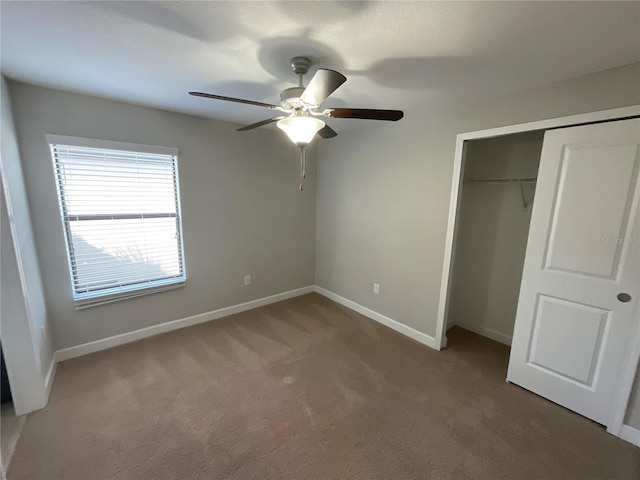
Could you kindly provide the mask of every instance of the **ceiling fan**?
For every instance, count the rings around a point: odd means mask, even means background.
[[[399,110],[336,108],[320,109],[321,103],[346,81],[346,77],[337,71],[326,69],[319,69],[305,88],[302,77],[310,70],[311,62],[309,58],[297,55],[290,60],[292,71],[300,77],[298,86],[285,89],[280,93],[281,101],[279,105],[194,91],[189,92],[190,95],[257,106],[281,112],[281,115],[249,125],[238,128],[237,131],[246,131],[276,122],[278,127],[285,132],[292,142],[301,148],[301,179],[306,178],[305,165],[305,147],[315,138],[316,134],[325,139],[334,137],[338,134],[322,120],[317,117],[336,118],[345,118],[392,121],[400,120],[404,114]],[[300,191],[304,187],[301,180]]]

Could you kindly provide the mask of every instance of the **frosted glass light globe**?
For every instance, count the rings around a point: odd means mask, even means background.
[[[294,144],[300,146],[304,146],[310,143],[313,139],[317,132],[325,126],[324,122],[316,118],[304,116],[299,116],[297,117],[288,117],[277,122],[277,127],[284,131]]]

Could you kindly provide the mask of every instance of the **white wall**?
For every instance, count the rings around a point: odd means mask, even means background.
[[[10,87],[37,247],[56,348],[61,349],[310,285],[314,283],[315,219],[315,150],[309,152],[309,176],[304,193],[298,192],[299,152],[280,132],[263,129],[242,133],[234,132],[238,125],[11,82]],[[44,133],[49,133],[180,148],[179,169],[187,282],[184,288],[78,311],[74,309],[50,154]],[[252,285],[243,287],[243,276],[252,274]]]
[[[509,345],[512,337],[532,208],[532,203],[524,208],[521,187],[527,202],[533,199],[536,184],[505,183],[501,184],[481,183],[464,183],[462,189],[449,312],[448,327],[457,325]],[[464,180],[475,179],[537,177],[544,132],[527,133],[467,142],[465,160]]]
[[[2,239],[1,244],[2,268],[1,322],[0,326],[8,373],[14,398],[14,405],[18,413],[24,413],[43,407],[47,402],[46,383],[53,362],[53,350],[38,260],[36,252],[19,151],[6,81],[1,78],[1,143],[0,170],[2,174],[2,190],[0,194],[2,206],[0,227]]]

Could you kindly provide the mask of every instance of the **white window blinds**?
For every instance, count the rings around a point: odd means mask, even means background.
[[[152,153],[51,143],[51,147],[61,215],[65,233],[69,267],[74,298],[79,308],[172,288],[185,282],[182,241],[177,164],[177,156],[172,154]]]

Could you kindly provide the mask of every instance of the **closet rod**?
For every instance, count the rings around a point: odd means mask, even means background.
[[[463,183],[491,183],[496,184],[513,183],[517,183],[521,184],[526,183],[536,183],[537,179],[534,177],[522,177],[518,178],[499,178],[477,179],[465,179]]]

